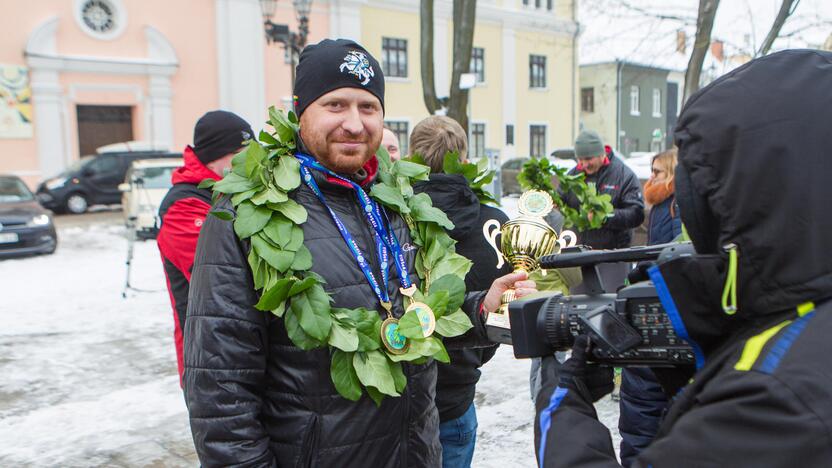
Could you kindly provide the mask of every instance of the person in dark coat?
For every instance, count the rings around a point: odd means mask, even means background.
[[[247,259],[250,246],[235,235],[233,223],[210,216],[202,227],[193,268],[190,300],[185,328],[185,393],[196,450],[202,466],[275,467],[434,467],[440,465],[439,421],[435,404],[436,366],[432,359],[421,364],[407,363],[402,366],[407,383],[401,397],[385,397],[379,407],[365,394],[355,403],[340,396],[330,379],[331,349],[321,348],[305,351],[293,345],[282,317],[254,308],[259,299]],[[326,40],[306,47],[300,57],[294,91],[300,123],[298,152],[312,156],[328,171],[315,170],[310,173],[327,201],[325,205],[305,182],[288,195],[307,210],[308,220],[302,224],[304,243],[312,255],[312,271],[321,276],[333,307],[348,308],[364,307],[385,316],[382,306],[332,216],[333,211],[360,250],[367,253],[365,264],[380,278],[381,261],[377,256],[373,230],[363,213],[356,190],[369,191],[380,167],[375,156],[381,142],[384,102],[384,77],[377,61],[361,46],[349,40]],[[471,343],[486,342],[484,326],[486,315],[499,307],[500,294],[514,284],[522,295],[534,292],[534,285],[521,274],[510,274],[497,279],[488,291],[467,292],[463,308],[476,327],[469,333]],[[414,284],[419,281],[414,264],[417,251],[403,217],[388,210],[389,226],[400,242],[406,266],[405,272]],[[393,316],[400,318],[404,313],[398,268],[388,265],[390,280],[387,286]],[[234,215],[234,209],[226,196],[214,209]],[[338,67],[349,59],[360,67]]]
[[[620,449],[621,464],[628,468],[639,453],[648,446],[657,432],[661,418],[668,404],[668,399],[651,368],[623,368],[619,406],[620,410],[619,429],[622,439]],[[674,191],[674,175],[677,162],[675,148],[655,155],[651,163],[652,174],[644,188],[644,200],[651,206],[648,218],[648,245],[670,243],[682,233],[681,221]]]
[[[697,254],[668,257],[647,271],[677,332],[693,349],[698,370],[691,376],[655,371],[669,391],[687,383],[676,395],[653,442],[632,462],[634,467],[826,467],[832,459],[832,319],[832,221],[828,214],[828,182],[832,177],[828,149],[832,144],[828,124],[832,119],[832,53],[814,50],[787,50],[758,58],[728,73],[691,96],[680,115],[674,135],[679,161],[675,176],[675,189],[681,217]],[[619,467],[607,428],[598,421],[592,402],[610,388],[596,379],[599,367],[585,363],[587,340],[580,336],[560,375],[546,383],[546,398],[540,399],[537,429],[539,463],[547,467]]]
[[[609,147],[605,147],[599,135],[593,130],[583,130],[575,140],[575,153],[579,163],[569,171],[570,175],[584,173],[586,182],[595,184],[597,193],[610,195],[614,211],[605,221],[601,228],[578,232],[579,243],[597,249],[612,249],[630,247],[632,240],[632,230],[640,225],[644,219],[644,203],[642,198],[640,184],[636,176]],[[564,193],[564,200],[571,208],[579,209],[579,203],[574,194]]]
[[[584,172],[586,183],[595,185],[598,194],[609,194],[614,211],[605,220],[600,228],[578,232],[578,243],[596,249],[614,249],[630,247],[632,240],[632,230],[640,225],[644,219],[644,207],[640,184],[636,176],[609,147],[605,146],[597,132],[590,130],[582,130],[575,141],[575,153],[579,163],[569,171],[570,176]],[[597,266],[606,292],[614,292],[624,283],[629,267],[627,263],[612,263]],[[563,200],[570,207],[578,209],[580,204],[576,196],[571,193],[561,193]],[[579,285],[572,290],[573,294],[584,293],[583,285]]]
[[[671,242],[682,234],[682,224],[678,206],[675,195],[674,176],[677,163],[677,156],[675,148],[660,153],[653,157],[651,164],[651,176],[644,187],[644,197],[647,203],[651,206],[648,218],[648,245],[653,245]]]
[[[509,218],[498,208],[481,204],[463,175],[444,173],[444,158],[447,152],[458,152],[460,161],[465,162],[467,157],[467,139],[464,129],[453,119],[443,116],[430,116],[415,125],[410,137],[410,153],[420,155],[431,169],[430,180],[416,185],[413,189],[418,193],[427,193],[435,206],[442,210],[455,225],[449,234],[456,242],[456,252],[471,260],[473,264],[465,279],[466,291],[486,290],[496,278],[512,272],[507,262],[498,268],[499,258],[486,239],[482,228],[490,221],[496,221],[502,226]],[[477,420],[474,403],[475,387],[481,373],[479,368],[495,355],[497,344],[486,347],[449,350],[450,364],[438,363],[436,399],[440,422],[440,440],[443,452],[442,465],[446,468],[463,468],[471,465],[476,442]]]
[[[183,354],[183,334],[188,301],[190,277],[199,233],[211,207],[211,190],[198,188],[199,183],[206,179],[219,180],[224,171],[231,167],[231,159],[242,148],[244,141],[252,138],[253,133],[248,123],[234,113],[217,110],[206,113],[197,121],[194,131],[194,146],[186,147],[183,154],[184,165],[173,172],[172,177],[173,185],[160,204],[159,214],[161,226],[156,240],[161,256],[174,315],[174,338],[180,382],[184,373]]]

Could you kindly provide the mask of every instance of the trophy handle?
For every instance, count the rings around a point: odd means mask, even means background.
[[[561,249],[575,246],[577,243],[577,237],[575,233],[569,230],[563,230],[560,234],[558,241]],[[566,240],[568,237],[568,241]]]
[[[505,261],[500,249],[497,244],[497,237],[500,233],[500,222],[494,219],[490,219],[483,224],[483,234],[489,244],[493,249],[498,259],[496,268],[500,268],[504,265]]]

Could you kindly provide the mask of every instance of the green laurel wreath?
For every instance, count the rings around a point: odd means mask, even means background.
[[[598,194],[594,184],[587,184],[583,173],[569,175],[567,169],[557,167],[545,158],[532,158],[525,163],[518,177],[521,187],[525,190],[541,190],[549,194],[564,217],[564,228],[575,228],[581,231],[600,228],[608,216],[613,213],[610,194]],[[566,204],[552,182],[553,177],[557,179],[560,191],[574,194],[579,203],[579,209],[574,209]]]
[[[461,308],[465,294],[464,277],[471,265],[470,261],[454,252],[455,243],[445,231],[454,227],[444,213],[433,206],[428,194],[414,194],[411,183],[428,179],[429,168],[409,161],[392,162],[385,151],[379,150],[379,174],[369,194],[387,209],[399,213],[407,223],[413,242],[419,247],[414,265],[422,283],[412,299],[429,305],[436,317],[435,334],[424,338],[419,318],[414,311],[408,311],[399,320],[399,331],[410,343],[407,353],[399,355],[390,354],[382,344],[380,335],[381,319],[378,311],[364,308],[350,309],[333,307],[331,298],[324,288],[324,279],[312,271],[312,257],[304,242],[302,224],[307,221],[307,211],[288,195],[300,185],[300,166],[294,155],[299,124],[296,115],[271,108],[268,113],[272,132],[260,131],[259,140],[252,139],[243,150],[233,158],[231,171],[220,182],[205,181],[199,186],[212,188],[215,196],[229,196],[237,217],[215,210],[212,215],[225,220],[233,220],[235,232],[239,238],[250,242],[248,260],[255,287],[261,294],[255,308],[282,317],[290,340],[301,349],[308,350],[329,346],[331,354],[331,378],[339,395],[356,402],[365,390],[378,406],[385,396],[400,396],[407,382],[400,362],[424,363],[429,357],[448,364],[449,357],[441,339],[436,336],[451,337],[462,335],[473,326]]]
[[[443,164],[443,172],[447,174],[455,174],[462,175],[467,181],[469,186],[475,194],[481,204],[491,204],[499,206],[500,204],[486,188],[486,185],[491,183],[495,175],[495,171],[488,169],[488,160],[485,158],[480,158],[477,163],[461,162],[457,151],[453,151],[445,153]],[[414,154],[405,159],[423,165],[427,165],[422,156],[418,154]]]

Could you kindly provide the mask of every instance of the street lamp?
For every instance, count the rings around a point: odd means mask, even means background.
[[[294,88],[295,74],[295,67],[300,53],[306,44],[309,31],[309,17],[311,10],[312,0],[293,0],[293,4],[298,24],[298,32],[291,31],[288,25],[284,24],[276,24],[272,20],[277,8],[277,0],[260,0],[261,13],[263,17],[267,43],[278,43],[282,44],[290,60],[291,76],[291,83],[292,89]]]
[[[277,0],[260,0],[261,10],[262,14],[264,18],[264,22],[269,22],[274,15],[276,11],[277,5]]]
[[[298,44],[300,51],[305,47],[309,31],[309,17],[311,10],[312,0],[293,0],[293,5],[295,10],[298,23]]]

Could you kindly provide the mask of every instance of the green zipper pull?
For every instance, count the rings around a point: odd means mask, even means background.
[[[728,271],[722,297],[722,308],[727,315],[734,315],[737,311],[737,280],[738,258],[738,248],[736,244],[732,243],[724,246],[724,250],[728,253]]]

